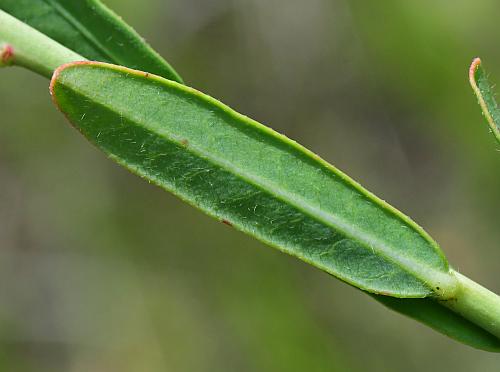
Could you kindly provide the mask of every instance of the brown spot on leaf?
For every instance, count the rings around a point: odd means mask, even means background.
[[[221,221],[222,223],[231,227],[233,226],[232,223],[225,219],[222,219]]]

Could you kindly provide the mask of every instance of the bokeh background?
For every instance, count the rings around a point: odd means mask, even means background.
[[[299,261],[282,254],[211,219],[115,165],[73,130],[50,102],[46,80],[19,68],[0,70],[0,370],[8,372],[81,371],[107,372],[150,371],[499,371],[500,356],[470,349],[383,307],[368,296]],[[500,180],[500,155],[468,85],[467,70],[472,58],[480,54],[493,80],[500,81],[499,2],[494,0],[359,1],[355,0],[106,0],[107,4],[120,14],[174,65],[186,82],[309,147],[423,225],[442,246],[455,268],[500,293],[500,232],[498,220]]]

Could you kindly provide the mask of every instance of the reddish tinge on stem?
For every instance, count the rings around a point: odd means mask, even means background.
[[[8,44],[7,44],[0,46],[0,67],[11,65],[13,63],[14,55],[14,50],[12,46]]]

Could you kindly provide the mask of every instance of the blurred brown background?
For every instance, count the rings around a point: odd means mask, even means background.
[[[16,67],[0,70],[0,371],[84,371],[105,372],[152,371],[499,371],[500,356],[470,349],[383,307],[364,294],[299,261],[279,253],[215,221],[118,167],[85,141],[51,105],[46,80]],[[454,267],[495,291],[500,292],[499,267],[500,155],[468,85],[467,70],[472,58],[480,54],[494,81],[500,81],[500,51],[498,41],[500,6],[496,0],[457,1],[255,0],[107,0],[107,4],[128,21],[176,68],[188,83],[307,146],[422,224],[444,249]]]

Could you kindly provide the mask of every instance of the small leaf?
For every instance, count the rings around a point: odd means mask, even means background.
[[[181,83],[182,80],[172,67],[148,45],[135,31],[113,12],[98,0],[0,0],[0,8],[13,16],[26,23],[63,45],[90,60],[108,62],[150,72]]]
[[[481,67],[481,61],[479,58],[475,58],[472,63],[469,70],[469,80],[474,92],[478,99],[479,104],[490,128],[496,139],[500,144],[500,110],[495,99],[490,83],[488,81],[485,70]]]
[[[148,73],[96,62],[80,62],[63,66],[56,71],[50,85],[54,101],[71,122],[92,142],[117,162],[137,174],[173,193],[212,216],[270,245],[299,258],[357,287],[370,292],[398,297],[425,297],[437,294],[442,298],[451,297],[456,284],[449,272],[448,263],[436,243],[415,223],[395,209],[365,190],[347,176],[314,154],[282,135],[234,111],[216,100],[193,89]]]
[[[458,341],[478,349],[494,352],[500,352],[500,339],[472,322],[449,309],[441,305],[433,299],[401,299],[385,296],[373,295],[371,296],[387,307],[422,323],[445,335]]]

